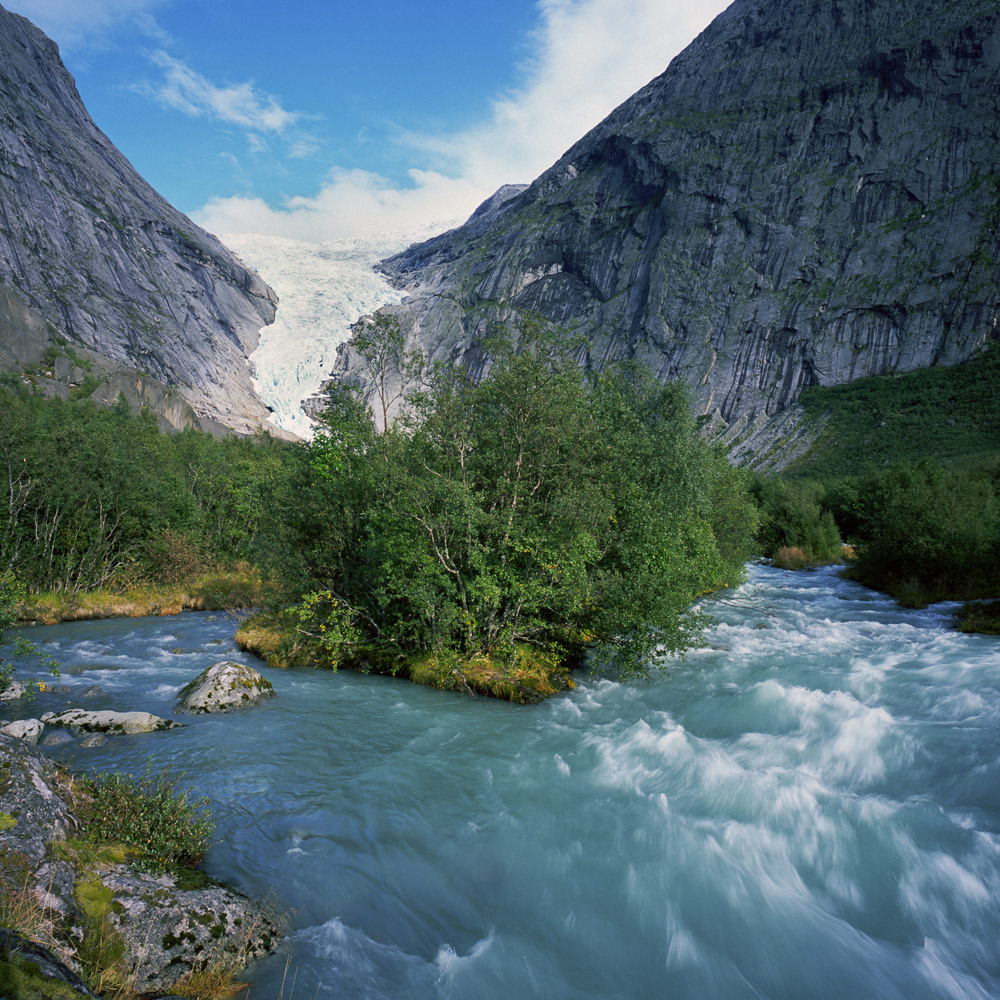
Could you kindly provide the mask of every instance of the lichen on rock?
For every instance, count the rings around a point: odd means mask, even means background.
[[[272,684],[257,671],[249,666],[232,661],[221,661],[208,668],[181,690],[178,696],[178,710],[194,714],[213,712],[226,712],[253,706],[275,694]]]
[[[183,724],[144,712],[91,711],[80,709],[71,709],[58,713],[51,712],[43,714],[41,720],[46,726],[68,728],[79,734],[86,732],[98,732],[116,735],[129,735],[178,728]]]

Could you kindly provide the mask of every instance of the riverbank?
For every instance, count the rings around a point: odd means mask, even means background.
[[[74,594],[55,593],[51,592],[28,595],[18,613],[18,625],[49,625],[71,621],[178,614],[182,611],[214,611],[251,608],[265,603],[270,592],[269,584],[256,569],[245,565],[235,569],[209,572],[175,583],[144,582],[127,588],[100,589]]]
[[[344,669],[399,677],[440,690],[451,690],[524,704],[537,702],[575,686],[570,674],[574,660],[524,646],[518,646],[513,662],[486,656],[464,658],[445,652],[396,657],[370,649],[361,649],[339,662],[333,662],[329,654],[297,626],[298,620],[287,613],[259,613],[243,622],[233,638],[240,649],[260,657],[272,667],[284,668],[299,666],[327,669]]]
[[[0,928],[0,995],[81,1000],[97,995],[115,1000],[131,1000],[168,993],[197,1000],[213,1000],[235,992],[234,979],[247,962],[270,953],[281,936],[280,921],[270,908],[211,878],[196,866],[210,845],[212,824],[203,803],[174,792],[178,781],[164,775],[133,778],[111,773],[98,780],[76,777],[29,743],[0,733]]]

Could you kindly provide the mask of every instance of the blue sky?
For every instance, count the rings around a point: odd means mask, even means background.
[[[329,0],[3,0],[5,6],[30,18],[56,40],[92,117],[146,178],[171,202],[214,232],[262,232],[310,241],[355,236],[464,217],[501,183],[531,180],[614,107],[658,73],[729,1],[725,0],[452,0]]]

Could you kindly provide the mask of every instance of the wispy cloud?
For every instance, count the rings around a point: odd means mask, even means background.
[[[14,0],[9,7],[27,17],[51,37],[58,39],[61,48],[68,49],[104,48],[111,39],[128,31],[138,30],[141,35],[162,45],[169,43],[169,38],[154,18],[155,12],[169,5],[173,0],[45,0]]]
[[[243,197],[213,199],[195,215],[196,220],[214,232],[260,232],[312,241],[380,232],[464,216],[503,183],[530,181],[625,99],[665,69],[670,59],[730,3],[724,0],[538,0],[539,25],[532,39],[532,56],[523,64],[521,86],[497,97],[479,125],[457,133],[431,135],[402,132],[397,140],[405,145],[416,162],[406,184],[392,184],[374,173],[333,169],[317,195],[291,198],[276,207],[260,199]]]
[[[155,83],[146,82],[140,85],[142,90],[163,105],[195,117],[210,117],[254,133],[283,134],[304,117],[302,113],[286,110],[273,95],[259,92],[252,81],[222,86],[218,86],[183,62],[160,49],[150,55],[150,60],[163,71],[163,79]]]

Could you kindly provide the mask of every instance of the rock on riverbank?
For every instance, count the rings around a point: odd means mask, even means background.
[[[280,934],[278,922],[265,906],[195,871],[155,875],[131,870],[123,847],[82,840],[75,810],[87,794],[83,787],[37,748],[19,739],[0,734],[0,889],[8,911],[15,915],[11,929],[49,950],[74,973],[92,977],[101,963],[113,959],[117,974],[126,977],[140,993],[166,992],[186,975],[209,964],[222,963],[234,968],[271,951]],[[13,965],[19,961],[9,948],[0,948],[0,969],[14,974]]]

